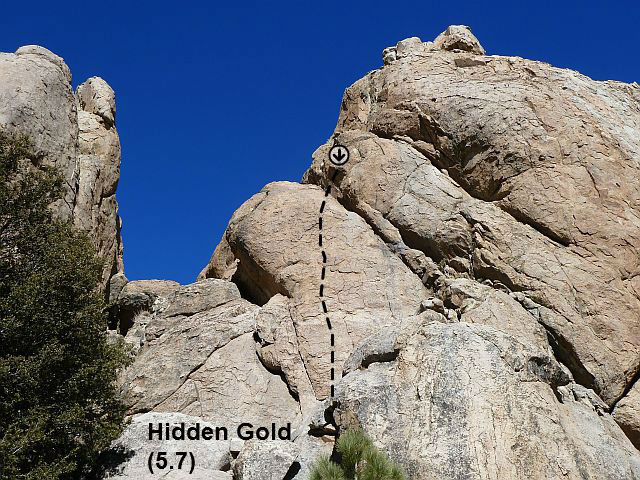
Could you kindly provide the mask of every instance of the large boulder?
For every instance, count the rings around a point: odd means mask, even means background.
[[[105,470],[102,475],[104,479],[137,480],[144,478],[151,478],[155,475],[172,480],[231,480],[232,476],[229,471],[232,459],[229,442],[221,439],[201,440],[159,438],[155,432],[152,439],[149,438],[150,425],[156,430],[160,424],[163,430],[167,425],[171,429],[184,425],[185,429],[199,425],[200,431],[208,428],[215,432],[218,426],[204,421],[199,418],[177,413],[156,413],[152,412],[135,416],[122,434],[104,455]],[[165,452],[167,462],[165,467],[162,458],[158,460],[158,452]],[[187,452],[186,456],[179,455],[175,452]]]
[[[238,457],[234,465],[234,477],[238,480],[281,480],[287,478],[293,478],[293,475],[298,472],[300,467],[296,459],[298,455],[298,448],[293,442],[281,441],[261,442],[257,441],[248,443],[244,448]]]
[[[111,127],[115,122],[116,108],[114,91],[104,80],[99,77],[92,77],[76,88],[76,95],[80,108],[84,111],[99,116],[107,127]]]
[[[473,34],[468,26],[460,25],[452,25],[447,28],[445,32],[441,33],[434,41],[434,45],[438,48],[445,50],[459,50],[473,53],[483,55],[486,53],[484,49],[478,40]]]

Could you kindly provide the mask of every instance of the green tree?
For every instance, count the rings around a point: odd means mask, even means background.
[[[33,158],[29,139],[0,129],[0,478],[39,480],[80,478],[90,471],[100,453],[121,431],[125,411],[114,386],[117,372],[127,361],[123,345],[107,342],[105,310],[99,283],[103,264],[86,235],[73,229],[70,224],[54,218],[49,205],[63,198],[63,182],[56,169],[34,168],[28,158]]]
[[[339,464],[333,462],[327,457],[320,458],[315,464],[312,469],[310,480],[407,480],[401,468],[390,460],[387,455],[376,448],[366,434],[360,430],[350,430],[341,435],[337,440],[336,449],[340,459]]]

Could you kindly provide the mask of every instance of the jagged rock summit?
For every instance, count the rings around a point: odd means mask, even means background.
[[[112,276],[110,297],[117,305],[115,331],[134,347],[135,361],[120,377],[133,421],[113,448],[122,455],[105,476],[109,478],[141,478],[148,449],[158,447],[141,439],[149,422],[202,424],[227,428],[230,438],[192,446],[202,460],[196,476],[173,470],[170,478],[307,479],[313,460],[332,451],[336,436],[348,428],[362,428],[415,479],[640,479],[640,282],[640,86],[593,80],[576,72],[516,57],[489,56],[467,26],[451,26],[431,43],[410,37],[383,51],[383,65],[346,89],[334,135],[317,149],[301,183],[274,182],[237,209],[209,262],[192,285],[154,280],[127,282],[122,273]],[[95,153],[108,144],[115,114],[113,95],[103,82],[92,78],[73,95],[68,87],[68,68],[53,54],[28,49],[0,60],[13,69],[27,60],[43,70],[36,75],[52,75],[56,116],[39,142],[43,149],[67,160],[116,157]],[[243,441],[236,428],[241,424],[291,426],[289,439]],[[80,147],[72,132],[79,115],[76,100],[104,141]],[[349,162],[338,168],[329,161],[328,152],[337,143],[349,149]],[[27,116],[30,94],[19,98],[27,107],[13,110],[13,123],[35,129]],[[10,101],[0,93],[2,119]],[[93,213],[93,202],[75,202]]]
[[[383,63],[387,65],[398,59],[429,52],[434,52],[440,50],[452,51],[457,53],[462,52],[467,52],[483,56],[486,52],[478,40],[473,34],[468,26],[460,25],[451,25],[432,42],[423,42],[417,37],[412,37],[398,42],[396,46],[389,47],[383,50]]]

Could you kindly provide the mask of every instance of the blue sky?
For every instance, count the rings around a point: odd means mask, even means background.
[[[25,44],[41,44],[64,58],[74,74],[74,86],[91,76],[99,75],[109,82],[117,94],[117,124],[123,148],[121,181],[117,192],[124,224],[125,272],[130,279],[161,278],[190,283],[209,258],[234,210],[271,180],[298,181],[310,163],[311,154],[334,131],[343,89],[381,64],[382,49],[412,35],[430,41],[450,24],[469,24],[489,54],[517,55],[575,69],[597,79],[640,81],[640,8],[637,2],[416,2],[343,1],[339,2],[158,2],[86,2],[73,4],[5,2],[0,19],[0,51],[12,51]]]

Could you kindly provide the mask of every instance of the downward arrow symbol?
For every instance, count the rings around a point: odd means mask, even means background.
[[[341,166],[345,164],[349,159],[349,155],[350,155],[349,151],[346,146],[340,145],[334,145],[329,151],[329,159],[333,164],[337,166]]]
[[[338,149],[337,153],[334,153],[333,155],[336,160],[336,161],[340,162],[343,158],[347,155],[342,152],[342,149]]]

